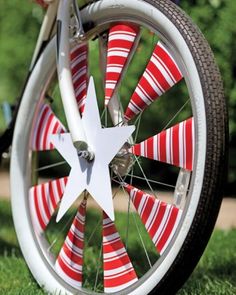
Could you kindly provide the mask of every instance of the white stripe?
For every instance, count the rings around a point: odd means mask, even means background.
[[[128,41],[133,42],[135,38],[133,34],[133,37],[132,35],[122,34],[116,34],[118,33],[114,34],[115,35],[111,34],[109,35],[109,39],[108,43],[109,41],[118,40],[124,40]]]
[[[134,102],[133,100],[129,105],[128,109],[129,109],[134,113],[136,114],[140,112],[141,110]]]
[[[105,225],[111,223],[112,224],[111,220],[109,219],[111,218],[104,218],[103,221],[103,225]]]
[[[179,125],[179,165],[180,167],[184,167],[184,161],[183,146],[183,123],[182,121]]]
[[[153,154],[154,160],[158,160],[158,147],[157,136],[154,136],[153,139]]]
[[[143,100],[146,105],[150,105],[151,102],[153,102],[148,99],[149,97],[145,95],[144,91],[143,90],[139,84],[135,91],[137,95],[138,95],[141,100]],[[140,107],[138,108],[141,110],[142,110]]]
[[[109,35],[111,36],[117,34],[124,34],[134,36],[136,36],[136,33],[124,30],[117,30],[113,32],[110,32]]]
[[[111,48],[110,49],[109,47],[108,52],[116,51],[120,51],[129,52],[130,50],[130,49],[122,47],[113,47]]]
[[[116,83],[106,83],[105,88],[108,89],[114,89],[116,85]]]
[[[82,256],[83,254],[83,249],[80,248],[74,245],[69,238],[68,236],[65,242],[67,244],[68,248],[72,250],[74,252],[79,256]]]
[[[131,263],[129,262],[128,264],[121,266],[120,267],[109,270],[104,270],[104,275],[106,278],[108,275],[110,280],[113,276],[116,277],[120,276],[127,272],[134,269],[133,268],[133,267]]]
[[[128,53],[127,52],[119,51],[112,51],[108,52],[107,56],[109,57],[116,56],[127,57],[128,55]]]
[[[115,67],[108,66],[106,70],[108,72],[110,72],[121,73],[122,69],[122,67],[117,67],[119,66]]]
[[[145,142],[141,142],[140,146],[141,152],[141,156],[145,156]]]
[[[185,165],[182,167],[186,168],[186,157],[187,159],[186,154],[186,121],[184,121],[183,124],[183,151],[184,161],[183,165]]]
[[[166,144],[165,142],[166,146],[166,161],[167,163],[171,163],[171,159],[170,144],[170,129],[167,129],[166,132]]]
[[[103,239],[103,243],[113,242],[118,239],[120,239],[118,232],[113,233],[115,234],[108,235],[103,237],[104,241]]]
[[[151,227],[152,227],[157,215],[159,211],[160,200],[159,202],[158,199],[156,203],[155,201],[149,216],[146,222],[145,226],[148,232],[150,231]]]
[[[112,251],[108,253],[104,253],[103,256],[105,260],[108,259],[116,257],[116,258],[125,253],[126,253],[126,251],[124,247],[122,247],[122,248],[115,251]]]
[[[195,134],[194,121],[192,117],[192,162],[194,165],[194,161],[195,149]]]

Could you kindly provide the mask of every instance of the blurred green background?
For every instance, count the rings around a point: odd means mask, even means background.
[[[194,21],[201,29],[212,48],[221,71],[224,83],[226,97],[229,109],[230,150],[228,182],[226,189],[226,193],[235,194],[233,189],[236,185],[236,27],[235,23],[236,19],[236,1],[228,0],[181,0],[181,7],[191,16]],[[33,0],[9,0],[11,1],[0,0],[0,106],[5,101],[13,102],[20,94],[24,80],[25,79],[43,16],[43,12],[41,8],[33,3]],[[162,102],[163,108],[168,107],[168,99]],[[121,91],[127,91],[127,98],[129,95],[129,84],[126,88]],[[4,124],[0,117],[0,129],[3,128]]]

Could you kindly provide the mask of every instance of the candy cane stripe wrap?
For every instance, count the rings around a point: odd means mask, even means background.
[[[82,284],[83,257],[84,241],[85,216],[86,212],[86,200],[83,200],[79,207],[78,211],[61,250],[56,261],[55,267],[57,272],[68,284],[77,289],[81,288]]]
[[[71,50],[71,65],[72,79],[76,98],[80,112],[83,113],[87,91],[88,81],[88,45],[86,44],[80,44],[76,46]]]
[[[114,92],[114,91],[118,84],[122,73],[125,67],[134,44],[139,30],[137,26],[125,24],[117,24],[112,27],[109,32],[108,41],[107,61],[105,87],[105,105],[108,104]]]
[[[151,159],[156,160],[180,167],[192,171],[193,167],[194,159],[194,149],[195,145],[194,126],[194,121],[192,117],[188,119],[152,137],[151,137],[144,141],[133,146],[130,151],[134,154],[138,156],[142,156]]]
[[[31,141],[31,149],[35,151],[43,151],[55,149],[51,142],[51,135],[54,134],[64,133],[67,130],[64,126],[57,117],[56,117],[51,108],[48,104],[44,103],[40,105],[40,108],[34,126],[34,130]]]
[[[163,43],[158,42],[153,52],[149,62],[131,98],[127,108],[125,112],[125,120],[129,120],[142,111],[155,100],[182,79],[182,75],[174,59]]]
[[[64,191],[67,181],[67,176],[62,178],[58,179],[34,186],[29,190],[29,199],[32,218],[36,232],[43,233],[47,226],[63,195]]]
[[[137,277],[131,262],[125,248],[117,231],[113,222],[109,219],[105,213],[103,213],[103,248],[104,270],[104,291],[107,293],[111,293],[120,291],[137,281]]]
[[[159,253],[162,254],[168,245],[175,232],[181,218],[182,210],[181,210],[174,206],[161,201],[157,199],[153,196],[142,191],[128,184],[124,187],[129,194],[134,205],[134,206],[139,214],[144,225]]]

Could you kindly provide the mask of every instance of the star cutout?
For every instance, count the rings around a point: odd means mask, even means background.
[[[111,183],[109,169],[109,164],[133,132],[135,130],[135,126],[126,126],[118,127],[102,128],[98,108],[94,82],[92,76],[89,82],[84,112],[82,119],[82,124],[86,137],[88,146],[93,152],[95,156],[92,162],[88,162],[86,159],[79,157],[76,149],[73,144],[70,133],[59,134],[51,135],[51,141],[55,147],[65,160],[67,161],[71,168],[64,194],[62,198],[57,217],[57,222],[59,221],[74,202],[83,191],[86,189],[112,221],[114,221],[114,212]]]

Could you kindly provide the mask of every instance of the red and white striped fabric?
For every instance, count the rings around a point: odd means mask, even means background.
[[[107,105],[114,92],[115,89],[119,82],[122,72],[124,69],[130,53],[135,42],[137,34],[139,30],[136,26],[124,24],[113,25],[109,32],[108,43],[107,61],[105,87],[105,105]]]
[[[125,188],[130,195],[132,201],[135,207],[139,214],[144,225],[159,253],[162,254],[168,245],[175,232],[178,225],[181,217],[182,211],[174,206],[161,201],[157,199],[153,196],[146,193],[132,186],[127,184]]]
[[[29,200],[32,218],[36,232],[40,234],[45,230],[51,218],[57,207],[57,206],[63,195],[64,191],[67,181],[67,177],[62,178],[47,182],[48,183],[39,184],[30,188],[29,193]]]
[[[80,44],[76,46],[71,50],[70,59],[71,57],[71,65],[72,79],[74,87],[76,98],[80,112],[83,113],[85,101],[87,90],[88,78],[87,74],[88,62],[88,45],[86,44]]]
[[[64,133],[66,130],[62,123],[59,120],[55,115],[49,105],[45,103],[43,103],[40,107],[40,109],[38,115],[36,119],[34,130],[32,137],[31,144],[31,149],[35,151],[43,151],[50,150],[54,148],[51,142],[51,135],[53,134]]]
[[[117,231],[113,222],[109,219],[105,213],[103,213],[103,248],[104,270],[104,291],[107,293],[119,292],[120,291],[137,281],[137,277],[131,262],[125,248]]]
[[[182,75],[178,67],[173,58],[164,45],[160,42],[158,42],[154,50],[150,60],[146,68],[144,73],[139,82],[132,96],[125,113],[125,120],[129,120],[142,111],[155,100],[168,90],[170,88],[175,85],[178,81],[182,79]]]
[[[149,138],[146,140],[131,147],[130,152],[138,156],[142,156],[151,159],[156,160],[177,166],[192,171],[193,168],[194,156],[195,139],[194,132],[194,122],[192,117],[154,136]]]
[[[70,285],[75,288],[81,288],[82,284],[82,279],[83,257],[84,239],[84,235],[86,207],[86,200],[83,200],[79,208],[75,218],[71,227],[61,250],[56,261],[55,268],[57,272],[63,279],[66,282]]]

